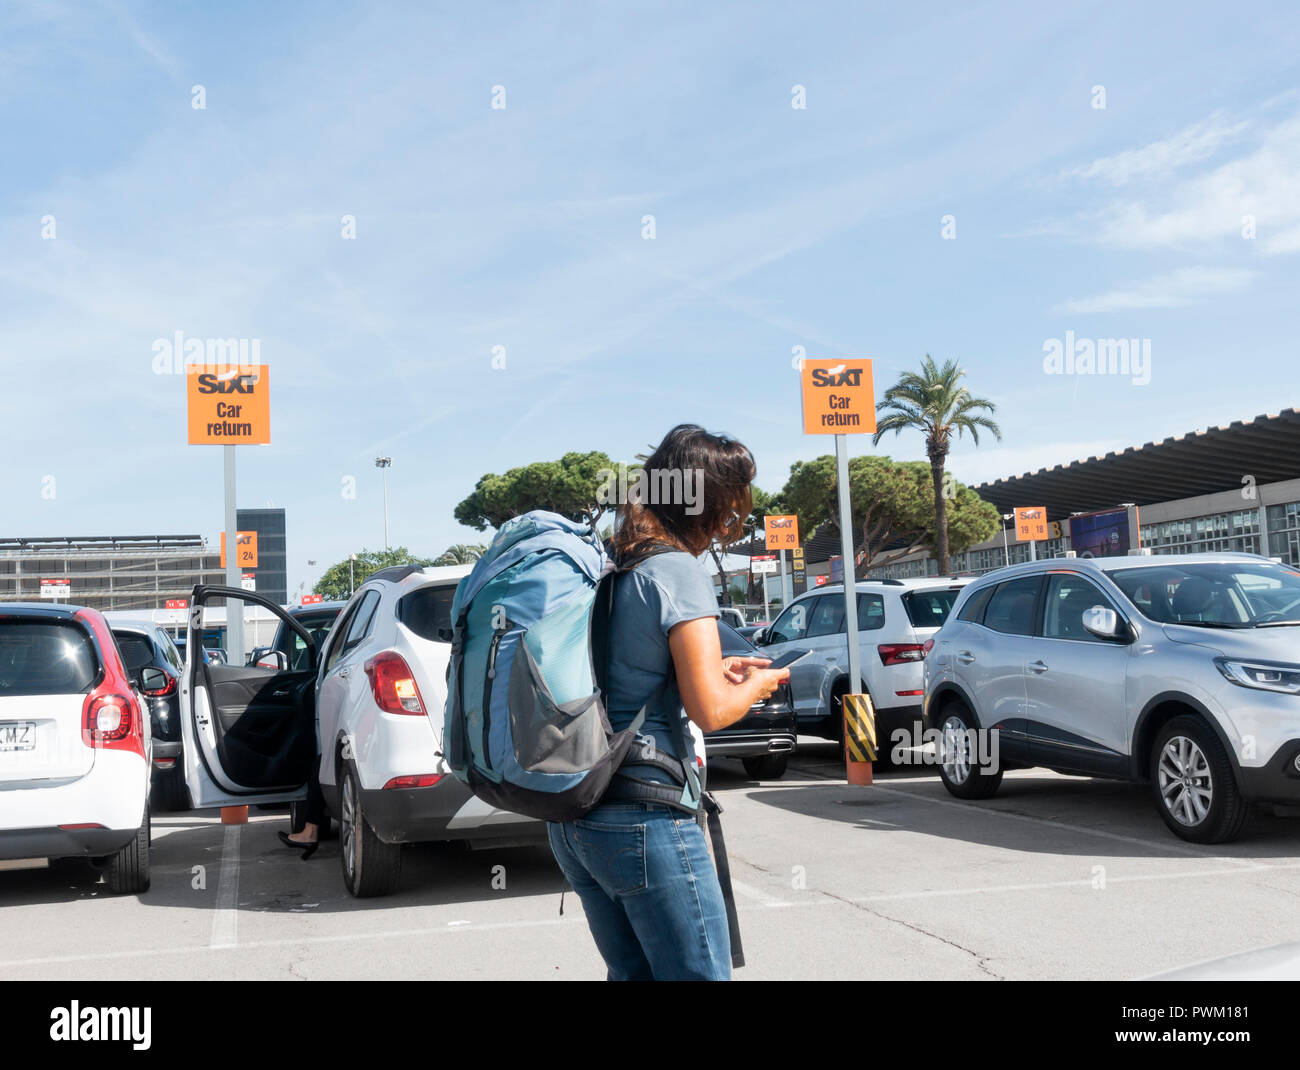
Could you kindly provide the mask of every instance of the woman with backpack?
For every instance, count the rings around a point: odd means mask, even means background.
[[[752,705],[768,698],[789,675],[788,669],[770,670],[767,658],[722,658],[716,619],[719,613],[713,582],[696,559],[716,538],[725,544],[738,538],[752,506],[751,485],[757,469],[752,455],[742,443],[689,424],[672,429],[645,463],[642,491],[620,506],[612,547],[619,570],[609,628],[606,698],[611,729],[626,729],[646,706],[641,734],[652,753],[668,757],[693,771],[697,767],[686,717],[707,734],[742,720]],[[727,915],[718,877],[700,823],[684,807],[636,800],[618,775],[610,791],[581,819],[548,825],[549,839],[558,863],[581,900],[593,936],[606,963],[610,980],[730,979],[731,953]],[[634,776],[642,782],[675,783],[659,765],[637,764]],[[687,789],[681,799],[698,807],[700,792]]]

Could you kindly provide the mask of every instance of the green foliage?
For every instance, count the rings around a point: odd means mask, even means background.
[[[871,455],[849,459],[849,478],[853,525],[860,533],[870,561],[888,546],[901,541],[904,545],[898,555],[923,548],[933,549],[937,541],[930,466],[923,462],[894,462],[887,457]],[[835,456],[825,455],[808,462],[796,462],[780,497],[786,509],[798,514],[800,529],[806,539],[826,520],[838,525],[838,485]],[[964,485],[952,481],[953,497],[948,503],[950,541],[958,551],[994,535],[999,521],[997,510]]]
[[[1001,440],[1001,430],[990,416],[997,409],[992,402],[972,395],[960,382],[965,374],[954,359],[939,367],[927,353],[918,372],[904,372],[886,392],[878,408],[877,429],[873,438],[874,445],[887,433],[914,430],[924,433],[931,472],[931,495],[935,532],[933,543],[940,573],[949,572],[949,541],[948,494],[943,490],[945,465],[953,433],[959,437],[968,431],[977,446],[981,427]]]
[[[454,544],[448,548],[433,561],[434,565],[441,566],[471,564],[477,561],[487,549],[486,545],[480,544]]]
[[[356,561],[352,563],[352,587],[349,586],[349,557],[328,568],[313,587],[313,592],[321,595],[328,600],[347,600],[355,588],[360,586],[369,576],[380,569],[392,566],[412,564],[424,567],[434,563],[432,559],[415,557],[404,546],[387,550],[361,551],[356,554]]]
[[[975,397],[959,382],[966,374],[953,359],[939,367],[927,353],[918,372],[903,372],[894,386],[887,390],[878,409],[877,429],[872,439],[876,445],[886,433],[917,429],[926,435],[927,457],[947,456],[953,431],[959,438],[967,431],[978,446],[981,427],[1001,440],[1001,430],[989,415],[996,411],[996,406],[988,400]]]
[[[580,522],[593,523],[607,507],[600,499],[600,491],[615,466],[606,453],[593,451],[587,453],[569,452],[557,461],[537,462],[511,469],[500,475],[493,473],[483,475],[478,481],[473,492],[455,507],[454,516],[458,522],[481,531],[499,527],[511,518],[535,509],[546,509]]]

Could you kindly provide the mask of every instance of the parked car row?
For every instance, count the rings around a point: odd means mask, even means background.
[[[487,805],[451,775],[441,749],[454,591],[467,566],[387,568],[369,577],[348,601],[286,610],[252,592],[214,586],[194,588],[184,648],[206,656],[183,656],[167,633],[149,622],[108,624],[94,609],[18,603],[0,606],[0,859],[38,857],[89,863],[105,871],[113,891],[143,891],[149,884],[150,805],[175,808],[302,802],[308,777],[317,770],[329,815],[338,822],[344,883],[354,896],[386,895],[399,884],[403,844],[441,840],[509,845],[544,841],[543,824]],[[862,673],[858,688],[872,697],[883,752],[894,731],[919,723],[938,732],[941,781],[959,799],[985,799],[998,790],[1006,768],[1024,765],[1150,784],[1161,816],[1175,835],[1199,843],[1222,842],[1238,835],[1252,803],[1300,804],[1300,573],[1254,554],[1199,555],[1042,561],[1004,568],[980,577],[858,581],[855,585]],[[843,584],[801,594],[750,642],[724,620],[717,623],[724,655],[811,653],[793,666],[790,681],[733,726],[697,742],[697,751],[742,761],[750,777],[780,778],[802,730],[840,736],[842,696],[850,692]],[[216,601],[262,606],[280,618],[274,642],[247,665],[208,658],[201,642],[204,607]]]

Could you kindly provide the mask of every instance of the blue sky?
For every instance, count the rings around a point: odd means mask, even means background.
[[[183,378],[153,373],[153,341],[173,336],[257,338],[272,373],[273,444],[240,449],[240,505],[288,509],[291,589],[351,550],[383,543],[377,451],[390,455],[391,542],[433,555],[453,541],[486,541],[451,517],[480,474],[593,447],[627,459],[685,419],[739,435],[757,454],[760,487],[778,490],[793,461],[830,451],[831,441],[802,436],[793,354],[872,357],[878,391],[927,353],[963,362],[973,390],[996,401],[1004,442],[957,446],[951,467],[971,483],[1295,405],[1300,247],[1300,16],[1291,4],[926,4],[212,4],[17,0],[0,8],[0,354],[6,387],[0,393],[0,534],[20,535],[200,532],[214,538],[221,526],[221,450],[185,444]],[[1151,381],[1044,374],[1044,342],[1064,335],[1150,339]],[[896,458],[922,458],[921,439],[908,435],[879,446]],[[356,240],[342,239],[342,216],[356,217]],[[806,109],[791,108],[793,86],[805,87]],[[492,109],[493,86],[505,87],[505,109]]]

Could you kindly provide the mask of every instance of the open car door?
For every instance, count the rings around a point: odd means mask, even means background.
[[[276,604],[245,590],[219,586],[202,585],[194,587],[189,614],[184,669],[179,692],[185,780],[194,808],[291,801],[305,798],[307,781],[317,757],[314,693],[318,651],[313,636]],[[269,609],[306,643],[306,657],[291,668],[283,658],[278,666],[244,665],[243,651],[230,651],[228,663],[208,663],[202,647],[205,608],[223,598],[228,616],[251,604]]]

